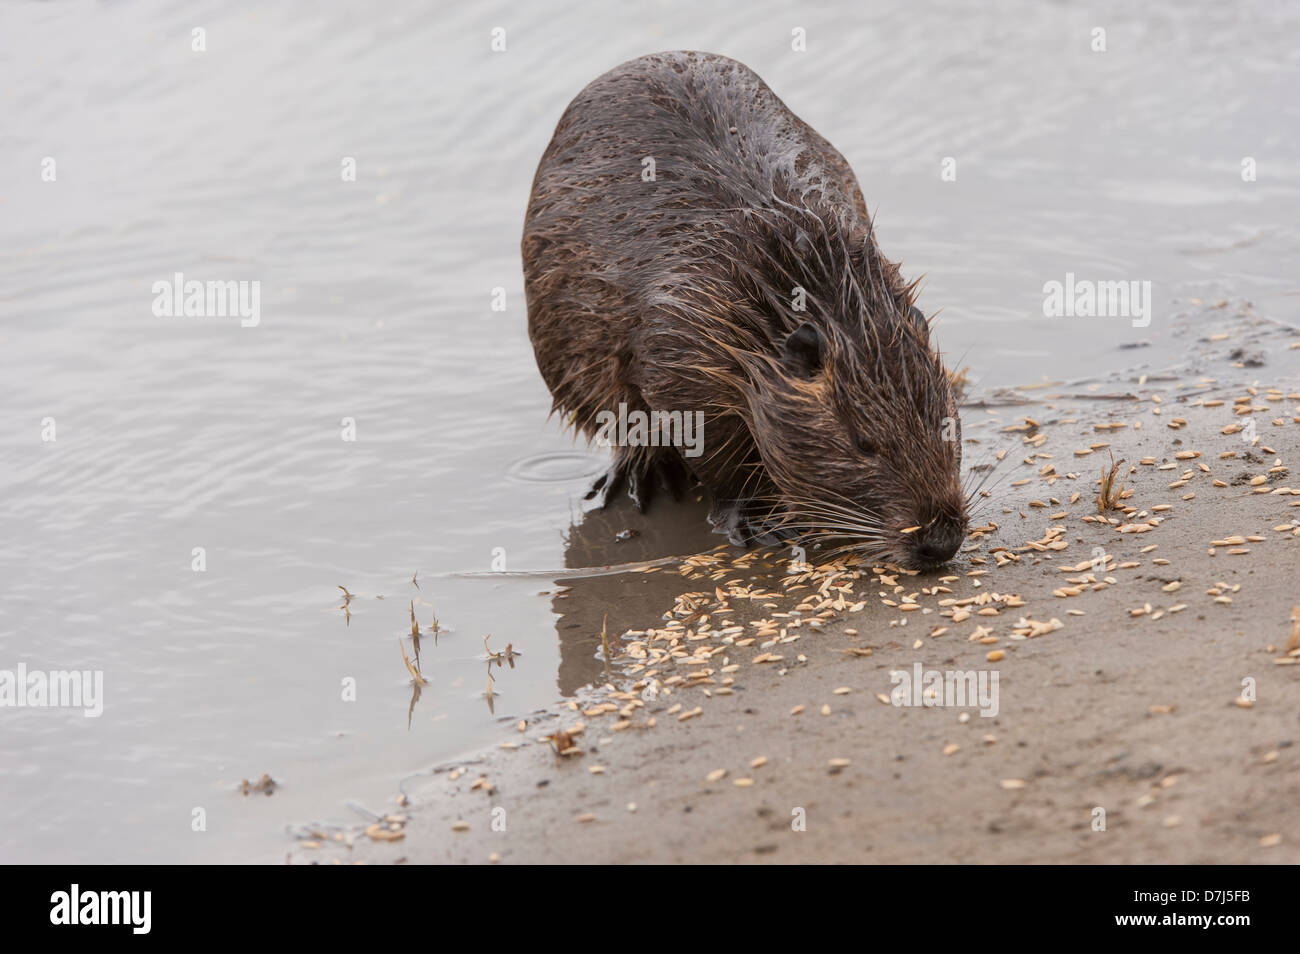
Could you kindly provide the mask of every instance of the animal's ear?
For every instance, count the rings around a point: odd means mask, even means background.
[[[782,354],[784,361],[804,377],[812,377],[820,371],[823,365],[826,350],[825,341],[819,329],[811,323],[804,323],[786,337],[782,347]]]
[[[928,343],[929,339],[929,324],[921,310],[914,305],[909,307],[909,315],[910,319],[923,341]]]

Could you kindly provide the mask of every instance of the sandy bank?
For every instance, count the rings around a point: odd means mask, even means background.
[[[503,725],[501,747],[405,781],[410,805],[392,808],[394,841],[377,841],[360,826],[340,841],[294,845],[294,862],[1040,862],[1300,862],[1300,653],[1286,654],[1300,595],[1300,335],[1233,303],[1219,308],[1214,337],[1187,332],[1188,365],[1175,369],[1142,369],[1102,379],[996,392],[965,410],[968,464],[1006,451],[971,522],[980,532],[950,570],[925,576],[873,572],[872,567],[789,575],[788,552],[693,567],[677,589],[703,596],[679,607],[680,629],[620,640],[633,671],[580,705],[532,715],[523,731]],[[997,673],[997,711],[890,704],[891,672],[923,669]],[[1125,461],[1128,512],[1097,519],[1098,476],[1112,455]],[[577,756],[558,757],[546,735],[580,725]],[[653,615],[641,627],[666,627]]]

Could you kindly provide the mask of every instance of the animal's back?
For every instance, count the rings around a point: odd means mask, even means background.
[[[870,228],[861,191],[849,165],[833,146],[793,114],[754,72],[737,61],[707,53],[673,52],[650,55],[622,64],[589,84],[568,106],[539,165],[525,221],[522,245],[531,340],[557,408],[590,435],[597,412],[625,404],[645,411],[646,360],[660,362],[678,357],[647,346],[655,325],[686,313],[699,323],[708,311],[675,308],[687,294],[709,295],[701,277],[731,270],[735,256],[753,257],[734,246],[737,217],[799,208],[839,222],[849,235]],[[781,329],[726,327],[719,332],[771,340]]]

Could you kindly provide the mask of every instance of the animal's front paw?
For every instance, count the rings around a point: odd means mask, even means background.
[[[733,545],[747,548],[758,546],[778,545],[794,536],[789,529],[779,524],[774,518],[770,507],[751,500],[716,501],[708,517],[716,532],[725,534]]]

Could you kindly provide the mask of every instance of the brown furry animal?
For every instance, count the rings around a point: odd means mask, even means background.
[[[611,471],[592,488],[609,496],[625,481],[634,500],[644,507],[656,477],[671,488],[689,472],[711,492],[713,525],[741,545],[796,533],[847,539],[853,548],[908,568],[931,568],[951,559],[965,537],[967,500],[962,491],[960,426],[952,384],[930,342],[928,324],[913,304],[914,288],[879,251],[860,188],[848,164],[835,148],[796,116],[743,64],[711,53],[671,52],[640,57],[602,75],[577,95],[562,117],[535,175],[522,241],[530,333],[540,370],[561,413],[589,438],[597,435],[605,411],[703,411],[705,452],[691,459],[678,447],[618,445]]]

